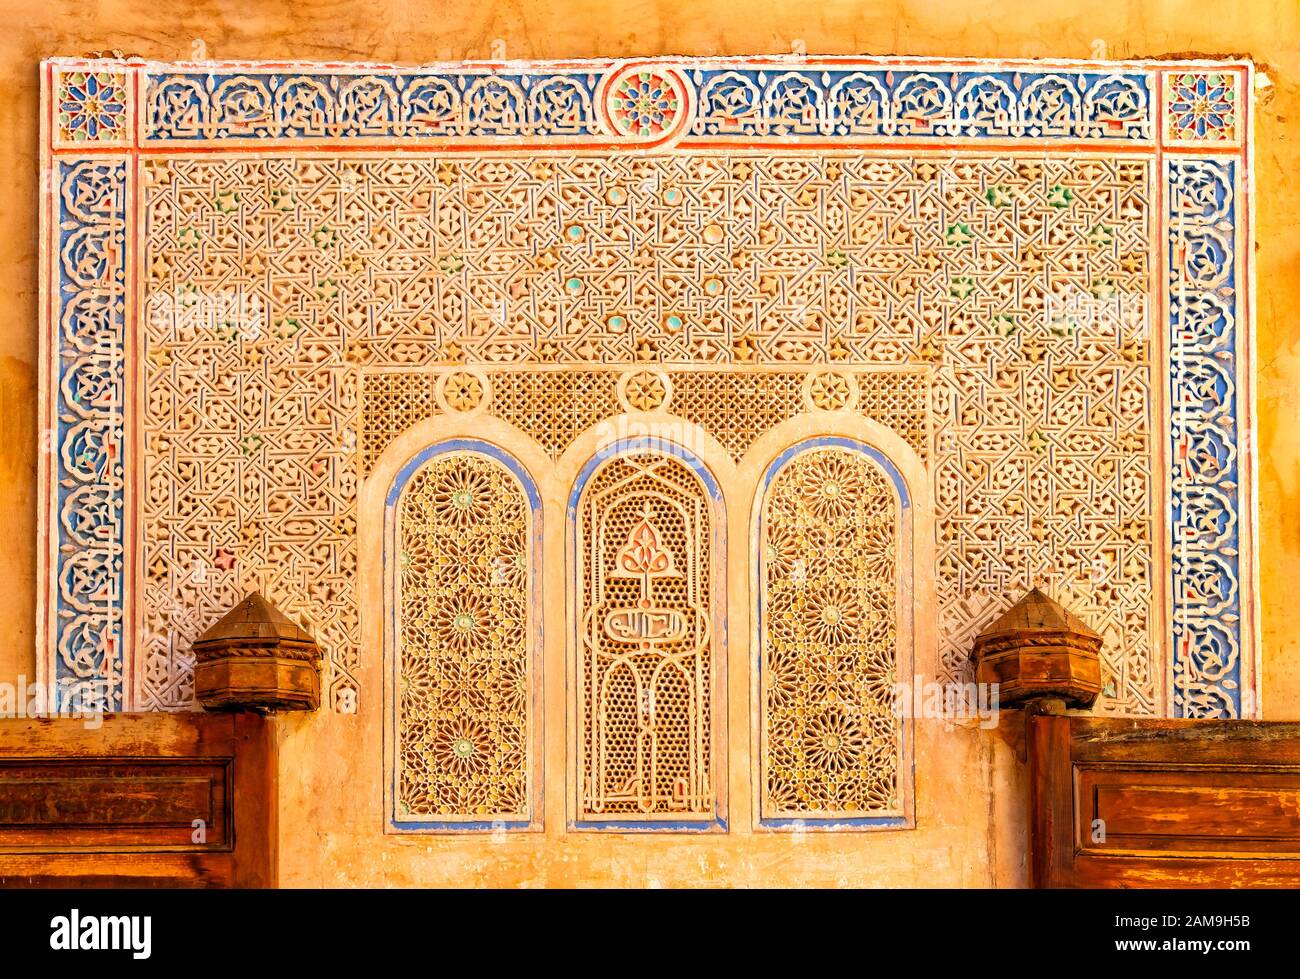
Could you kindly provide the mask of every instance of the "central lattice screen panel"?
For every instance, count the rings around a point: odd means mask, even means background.
[[[707,473],[667,450],[652,446],[611,447],[612,456],[586,475],[577,503],[575,552],[577,589],[574,704],[577,725],[577,821],[715,818],[718,810],[720,725],[723,599],[726,565],[720,540],[717,487],[706,485]]]

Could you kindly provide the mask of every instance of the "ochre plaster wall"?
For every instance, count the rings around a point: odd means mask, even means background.
[[[1206,8],[1203,0],[1078,4],[1069,0],[998,0],[961,4],[953,0],[829,0],[803,5],[767,0],[719,0],[710,4],[560,0],[544,3],[425,3],[382,0],[203,2],[152,0],[0,0],[0,124],[9,142],[0,182],[0,327],[5,341],[0,357],[0,522],[6,533],[0,553],[0,617],[8,629],[0,654],[0,681],[33,672],[35,545],[37,322],[37,63],[44,56],[112,49],[163,60],[193,57],[192,39],[203,38],[208,57],[422,61],[479,58],[613,57],[648,54],[721,55],[788,51],[796,38],[811,52],[994,57],[1090,57],[1094,39],[1104,39],[1109,58],[1202,54],[1252,57],[1270,82],[1256,108],[1257,292],[1256,332],[1264,714],[1271,719],[1300,719],[1300,649],[1289,623],[1290,589],[1300,574],[1300,330],[1292,324],[1300,304],[1297,270],[1300,152],[1291,120],[1300,114],[1300,6],[1292,0],[1250,0]],[[963,729],[919,738],[917,830],[850,837],[629,838],[586,835],[561,839],[554,819],[546,847],[530,834],[472,840],[379,837],[377,727],[338,714],[282,719],[281,879],[284,884],[396,883],[575,884],[1014,884],[1024,882],[1021,766],[1016,762],[1018,719],[1007,719],[998,733]]]

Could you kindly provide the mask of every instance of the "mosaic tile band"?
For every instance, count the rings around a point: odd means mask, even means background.
[[[672,65],[653,63],[643,66],[586,66],[579,70],[368,74],[274,72],[210,73],[206,71],[147,73],[145,143],[215,140],[348,140],[378,138],[431,142],[473,139],[623,140],[661,143],[675,134],[712,138],[906,136],[930,139],[1000,136],[1052,139],[1147,140],[1152,135],[1150,77],[1144,74],[1089,71],[1062,73],[1004,71],[813,68],[776,63],[765,69],[697,68],[687,73]]]
[[[1242,472],[1237,340],[1238,260],[1234,245],[1238,199],[1235,162],[1204,159],[1178,159],[1168,162],[1169,217],[1172,227],[1170,260],[1172,500],[1173,560],[1173,705],[1176,716],[1235,716],[1240,713],[1243,688],[1240,488]]]

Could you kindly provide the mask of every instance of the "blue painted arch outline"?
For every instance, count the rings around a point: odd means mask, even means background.
[[[579,817],[576,811],[569,812],[569,830],[603,832],[725,833],[730,830],[725,805],[728,777],[728,722],[726,670],[727,632],[727,521],[726,500],[719,483],[707,465],[697,455],[674,441],[652,435],[614,440],[600,447],[584,464],[575,479],[566,504],[567,537],[574,556],[580,548],[578,510],[589,481],[606,464],[627,454],[658,453],[674,457],[692,470],[715,506],[715,526],[711,528],[711,548],[716,548],[716,559],[711,564],[711,611],[715,621],[713,665],[715,685],[710,706],[711,732],[716,724],[718,743],[710,739],[709,749],[714,762],[714,808],[712,817],[676,820],[655,820],[620,817]],[[566,569],[576,600],[578,567],[575,559]],[[568,791],[576,809],[581,774],[574,765],[575,782]],[[576,660],[572,660],[567,671],[571,691],[576,688]],[[569,623],[576,658],[578,621]],[[567,747],[576,762],[576,745],[570,737]]]
[[[389,800],[385,815],[389,830],[401,833],[438,832],[458,833],[542,829],[545,797],[544,760],[539,735],[544,729],[544,705],[542,697],[543,639],[540,568],[543,543],[543,514],[541,496],[529,471],[517,458],[491,442],[469,438],[451,438],[428,445],[410,459],[396,472],[385,498],[384,548],[383,553],[384,593],[387,604],[386,644],[393,659],[385,668],[385,681],[389,688],[385,701],[387,713],[385,721],[387,755],[385,762]],[[530,559],[527,618],[529,647],[529,696],[532,720],[527,742],[529,767],[528,819],[502,820],[398,820],[396,812],[396,726],[398,718],[397,647],[400,580],[396,576],[393,560],[396,548],[396,511],[408,482],[430,461],[449,454],[471,454],[486,458],[506,469],[515,479],[527,501],[530,514]]]
[[[765,750],[762,695],[765,627],[764,599],[765,589],[764,559],[761,554],[764,506],[772,483],[788,464],[801,455],[818,449],[835,448],[863,455],[878,465],[895,489],[898,522],[906,522],[914,536],[914,526],[909,518],[912,502],[906,480],[891,458],[879,449],[861,440],[846,436],[826,435],[803,439],[782,450],[764,469],[754,495],[755,524],[753,572],[751,578],[754,636],[751,658],[754,675],[754,733],[753,792],[756,828],[774,830],[805,828],[825,830],[906,829],[915,825],[910,815],[847,817],[764,817],[762,809],[764,787],[762,778]],[[912,750],[913,730],[904,717],[899,728],[899,797],[904,811],[910,814],[914,789]],[[905,542],[907,557],[905,573],[909,583],[914,577],[915,542],[911,535]],[[908,609],[908,641],[914,648],[916,631],[916,613],[914,601]],[[899,648],[895,646],[895,668],[900,664]],[[913,649],[909,647],[907,661],[913,660]]]

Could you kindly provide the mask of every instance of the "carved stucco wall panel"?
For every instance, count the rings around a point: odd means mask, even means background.
[[[822,160],[767,160],[778,196],[758,218],[742,222],[742,241],[708,245],[708,230],[733,227],[734,218],[666,206],[656,191],[640,203],[666,212],[640,247],[650,263],[641,279],[699,281],[699,249],[743,263],[718,275],[728,303],[700,301],[699,320],[679,332],[732,364],[743,359],[933,365],[939,500],[948,528],[939,574],[953,600],[943,603],[948,670],[960,674],[969,637],[1001,593],[1038,574],[1109,621],[1114,699],[1127,689],[1130,710],[1154,710],[1158,674],[1127,653],[1149,645],[1150,467],[1122,462],[1151,452],[1146,343],[1150,172],[1142,161],[960,161],[946,168],[913,159],[904,165],[832,161],[837,180],[827,181]],[[228,291],[233,296],[263,297],[270,337],[201,341],[244,373],[221,379],[228,397],[259,398],[264,377],[273,386],[302,370],[317,393],[309,407],[292,398],[278,406],[282,428],[249,434],[239,448],[246,457],[317,426],[312,465],[337,467],[345,493],[354,478],[355,363],[425,362],[447,355],[437,333],[486,334],[474,351],[451,351],[479,363],[501,356],[535,362],[557,356],[564,337],[581,335],[594,349],[570,354],[578,359],[636,359],[629,335],[610,326],[610,297],[570,295],[575,281],[586,291],[592,264],[618,266],[616,243],[637,241],[628,210],[582,218],[582,242],[566,245],[577,220],[550,209],[546,190],[564,161],[547,161],[541,185],[520,164],[456,165],[456,182],[438,182],[439,164],[372,164],[350,194],[376,194],[400,210],[368,233],[388,236],[404,226],[416,236],[375,255],[361,225],[342,221],[345,176],[361,168],[315,161],[241,161],[235,173],[267,197],[275,173],[289,177],[296,210],[258,228],[278,227],[294,247],[280,260],[269,238],[251,276],[232,259],[205,273],[184,243],[198,232],[248,248],[244,220],[217,200],[249,191],[213,191],[214,163],[147,167],[168,184],[153,213],[150,268],[158,295]],[[754,374],[685,371],[673,385],[676,409],[702,422],[737,451],[803,401],[800,374],[771,368]],[[551,452],[618,407],[612,374],[514,370],[491,382],[492,410],[538,433]],[[494,233],[466,234],[465,207],[486,207],[494,182],[508,179],[515,191],[493,228],[541,225],[519,241],[521,254],[542,241],[556,241],[533,286],[506,287],[492,268],[513,269],[517,283],[529,282],[529,258],[511,264]],[[1077,297],[1112,291],[1129,298],[1130,338],[1113,343],[1114,324],[1061,323],[1034,330],[1051,296]],[[628,320],[644,324],[635,344],[662,344],[654,360],[687,359],[659,288],[648,292],[648,310],[637,318],[638,292],[624,272]],[[881,277],[837,272],[839,228],[822,226],[828,208],[865,229],[859,251]],[[846,328],[791,323],[782,314],[802,300],[815,318],[852,285],[856,315]],[[643,180],[659,166],[703,195],[714,161],[634,161]],[[400,209],[422,196],[453,211],[445,245],[423,220],[401,221]],[[324,521],[318,543],[340,567],[338,590],[343,593],[352,552],[346,536]],[[491,289],[539,291],[495,320],[487,317]],[[355,614],[334,622],[343,673],[355,657]],[[274,531],[265,546],[283,554],[300,548],[292,529],[306,530],[300,506],[293,527]],[[1117,521],[1120,545],[1065,533],[1065,529]],[[435,336],[422,336],[415,302],[443,301]],[[272,499],[277,478],[254,458],[245,475]],[[1100,603],[1083,593],[1113,577],[1121,601]],[[786,180],[825,181],[792,206]],[[767,274],[742,247],[766,235]],[[920,243],[911,216],[929,208],[936,223]],[[992,481],[989,464],[1014,446],[1022,454]],[[971,509],[987,494],[1009,509],[981,517]],[[879,399],[898,375],[885,372],[864,386]],[[383,263],[415,264],[399,290]],[[364,253],[366,269],[341,289],[346,264]],[[208,541],[181,560],[220,560]],[[1089,235],[1104,235],[1109,243],[1083,262]],[[587,185],[586,161],[573,160],[574,189]],[[322,489],[324,509],[347,511],[347,502]],[[754,186],[755,159],[743,158],[744,186]],[[739,323],[710,323],[713,310],[728,310]],[[973,248],[972,213],[989,248]],[[673,226],[705,223],[698,240]],[[182,338],[170,333],[159,342],[160,356]],[[531,343],[553,316],[552,339]],[[1059,266],[1040,257],[1055,242]],[[347,340],[349,320],[368,338]],[[1115,460],[1093,467],[1098,452],[1108,451]],[[256,543],[257,525],[240,531]],[[997,192],[1015,204],[994,205]],[[186,402],[168,396],[170,411]]]
[[[67,103],[48,142],[45,416],[58,441],[43,477],[47,591],[38,643],[47,675],[69,694],[102,685],[112,704],[169,709],[190,703],[188,645],[204,624],[253,586],[310,626],[330,657],[330,707],[348,714],[363,707],[357,524],[359,487],[396,434],[434,415],[500,416],[537,439],[552,462],[611,414],[663,404],[711,434],[733,462],[798,411],[848,411],[891,428],[925,460],[932,483],[940,672],[960,677],[970,637],[1008,595],[1037,579],[1106,635],[1102,711],[1140,713],[1253,714],[1255,660],[1251,464],[1237,437],[1249,424],[1249,272],[1241,229],[1248,217],[1247,66],[951,66],[866,61],[775,69],[753,62],[471,70],[276,70],[50,62],[46,97]],[[1206,116],[1176,94],[1208,70],[1232,89],[1233,112]],[[84,114],[88,66],[117,96],[95,99],[96,119]],[[661,102],[637,96],[646,81],[668,94]],[[664,391],[633,375],[662,368]]]

